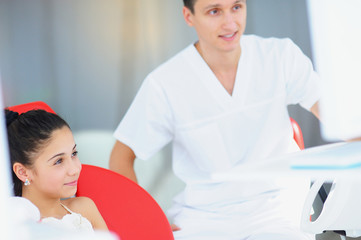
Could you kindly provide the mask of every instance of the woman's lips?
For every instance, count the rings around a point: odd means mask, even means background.
[[[66,183],[64,184],[67,186],[76,186],[77,184],[77,180],[74,181]]]

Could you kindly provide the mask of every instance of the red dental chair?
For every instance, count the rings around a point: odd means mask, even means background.
[[[95,166],[84,164],[78,182],[78,187],[77,196],[85,196],[90,198],[94,201],[103,217],[109,229],[119,235],[122,240],[139,240],[143,239],[154,240],[173,240],[173,234],[167,218],[160,207],[152,197],[142,188],[136,183],[117,173],[110,170]]]
[[[40,101],[35,101],[37,102],[32,102],[18,105],[9,107],[6,109],[13,111],[13,112],[17,112],[20,114],[32,110],[38,110],[36,109],[44,110],[48,112],[56,114],[53,109],[44,102]]]

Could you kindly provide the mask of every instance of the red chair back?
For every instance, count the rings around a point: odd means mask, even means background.
[[[54,110],[44,102],[40,101],[35,101],[37,102],[32,102],[18,105],[9,107],[7,107],[7,109],[12,111],[21,114],[31,110],[35,110],[39,109],[44,110],[48,112],[56,114]]]
[[[119,174],[110,170],[90,165],[83,164],[83,167],[78,182],[77,196],[85,196],[90,198],[94,201],[108,226],[109,230],[118,234],[122,240],[139,240],[143,239],[152,240],[173,240],[173,234],[169,223],[165,215],[160,207],[152,197],[142,188],[138,184]]]
[[[292,118],[290,118],[291,124],[293,129],[294,139],[298,145],[301,150],[303,150],[305,148],[304,145],[304,141],[302,132],[300,127],[296,121]]]

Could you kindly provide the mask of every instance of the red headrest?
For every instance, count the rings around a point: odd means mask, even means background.
[[[35,101],[37,102],[32,102],[9,107],[7,109],[20,114],[24,113],[31,110],[44,110],[48,112],[56,114],[54,110],[44,102],[40,101]]]

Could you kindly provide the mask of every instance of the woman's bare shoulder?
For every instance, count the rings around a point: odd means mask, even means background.
[[[62,203],[74,212],[82,214],[84,212],[90,208],[96,207],[95,204],[92,199],[91,199],[87,197],[73,197],[75,198],[71,198],[63,200],[62,199]]]

